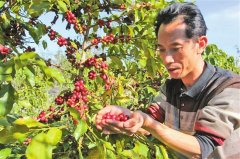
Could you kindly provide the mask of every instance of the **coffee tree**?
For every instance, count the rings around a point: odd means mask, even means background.
[[[94,119],[97,111],[108,104],[115,104],[134,109],[143,109],[148,104],[152,97],[156,93],[164,74],[159,57],[155,55],[154,47],[155,41],[153,23],[157,11],[169,3],[162,1],[158,2],[152,1],[118,1],[79,1],[75,0],[31,1],[15,1],[0,1],[1,29],[0,37],[1,83],[1,105],[0,109],[1,117],[1,129],[0,133],[1,155],[10,158],[118,158],[130,158],[134,157],[143,158],[164,156],[165,158],[169,155],[164,146],[143,136],[137,135],[130,137],[119,135],[105,136],[95,128]],[[31,43],[40,44],[44,48],[48,48],[48,41],[52,41],[65,50],[66,58],[69,64],[69,68],[61,67],[61,63],[55,65],[41,57]],[[73,29],[78,39],[65,37],[52,28],[58,20],[62,22],[65,26],[66,31]],[[54,98],[52,102],[47,102],[49,98],[43,91],[57,86],[60,91]],[[105,118],[126,122],[128,116],[121,114],[106,114]],[[50,12],[54,14],[51,21],[52,26],[48,26],[40,20],[42,15]],[[24,107],[30,104],[30,112]],[[46,100],[45,105],[39,98]],[[50,40],[41,40],[47,36]],[[25,114],[22,110],[26,110]]]
[[[173,152],[161,143],[153,138],[135,134],[130,137],[119,134],[105,135],[95,128],[95,116],[98,110],[109,104],[123,106],[132,110],[145,108],[156,94],[162,82],[168,76],[163,68],[160,58],[155,52],[156,39],[153,26],[156,14],[160,9],[173,2],[162,1],[126,0],[101,1],[91,0],[82,1],[76,0],[9,0],[0,2],[0,127],[0,157],[5,158],[28,158],[33,159],[64,158],[166,158],[175,158]],[[41,57],[37,49],[33,47],[33,43],[46,49],[51,46],[50,41],[55,43],[65,51],[65,57],[63,61],[52,62]],[[77,38],[63,36],[61,32],[52,29],[60,21],[67,32],[73,31]],[[114,114],[106,113],[104,118],[124,122],[130,117],[125,114]],[[41,17],[49,13],[53,14],[50,27]],[[212,59],[213,55],[210,50],[206,55],[206,59]],[[52,94],[47,93],[52,90],[57,87],[57,93]],[[43,40],[46,36],[49,40]],[[216,57],[222,57],[221,53]]]

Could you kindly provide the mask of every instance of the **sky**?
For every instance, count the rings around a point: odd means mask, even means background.
[[[221,49],[231,55],[238,57],[240,57],[240,52],[239,54],[237,50],[240,46],[240,0],[196,0],[197,5],[201,11],[205,19],[207,27],[208,27],[207,35],[208,37],[209,43],[213,43],[215,44]]]
[[[240,54],[237,48],[240,48],[240,0],[195,0],[197,5],[201,11],[203,15],[207,25],[208,29],[207,33],[209,44],[215,44],[221,49],[230,55],[240,58]],[[59,47],[56,42],[48,41],[50,47],[45,50],[44,49],[40,49],[43,58],[54,58],[54,56],[58,50],[64,51],[64,49]],[[65,30],[66,24],[62,24],[60,18],[59,19],[56,25],[53,26],[53,29],[61,33],[65,37],[71,36],[72,37],[74,32],[70,32]],[[45,15],[42,20],[49,25],[53,18],[53,16]],[[194,0],[187,0],[192,1]]]

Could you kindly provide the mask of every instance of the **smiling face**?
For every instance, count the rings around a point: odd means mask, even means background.
[[[159,29],[158,34],[158,48],[160,52],[160,56],[171,77],[175,79],[182,79],[184,83],[192,82],[190,80],[194,80],[199,77],[203,70],[204,64],[201,54],[205,48],[207,41],[206,37],[201,37],[197,40],[187,38],[185,33],[186,25],[182,17],[179,17],[172,22],[168,24],[162,24]]]

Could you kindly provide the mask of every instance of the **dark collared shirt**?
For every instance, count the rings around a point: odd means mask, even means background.
[[[169,79],[162,88],[159,96],[155,100],[154,104],[158,105],[164,116],[164,124],[172,128],[188,134],[195,135],[200,144],[202,152],[202,157],[206,158],[216,145],[222,145],[224,140],[232,133],[234,129],[240,127],[240,106],[239,102],[240,92],[240,77],[226,70],[224,70],[206,63],[206,67],[203,73],[192,87],[188,88],[185,87],[181,80],[177,79]],[[211,150],[206,152],[207,149]]]

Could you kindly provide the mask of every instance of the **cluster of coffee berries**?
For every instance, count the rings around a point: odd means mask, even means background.
[[[24,145],[29,145],[31,143],[32,139],[33,138],[26,138],[23,142]]]
[[[62,105],[64,102],[64,97],[61,96],[57,96],[55,99],[55,103],[58,105]]]
[[[5,56],[10,53],[12,49],[7,47],[0,44],[0,54],[4,56]]]
[[[110,43],[115,44],[119,41],[123,42],[122,43],[126,42],[126,43],[130,41],[130,39],[131,39],[129,35],[125,35],[115,36],[114,34],[110,33],[110,34],[103,37],[104,38],[96,37],[95,38],[91,40],[91,44],[94,45],[98,45],[100,42],[108,44]]]
[[[128,35],[120,35],[118,38],[123,44],[124,42],[127,43],[130,41],[131,37]]]
[[[51,123],[56,120],[56,121],[59,120],[60,120],[61,116],[60,110],[58,113],[56,113],[54,108],[52,106],[46,111],[44,111],[44,110],[40,112],[38,116],[37,115],[37,120],[41,122],[42,123]]]
[[[101,19],[98,20],[98,25],[99,25],[101,29],[104,25],[105,26],[109,29],[111,28],[111,24],[112,20],[110,19],[106,21],[105,21]]]
[[[112,84],[114,83],[113,79],[108,76],[106,72],[106,71],[108,68],[108,66],[106,62],[102,61],[102,59],[100,58],[92,57],[88,59],[87,59],[84,64],[85,67],[89,68],[93,67],[97,70],[95,71],[93,70],[89,71],[88,76],[89,79],[91,80],[95,79],[98,75],[99,72],[100,79],[101,77],[105,83],[105,89],[108,90],[110,89]]]
[[[126,5],[124,3],[120,5],[120,9],[122,10],[125,10],[126,9]]]
[[[74,14],[70,11],[68,10],[66,13],[66,17],[67,21],[71,24],[75,24],[74,25],[77,23],[77,19]]]
[[[63,96],[60,95],[55,98],[55,103],[60,106],[66,103],[67,106],[76,109],[79,113],[82,119],[83,118],[84,118],[85,111],[88,110],[88,106],[87,105],[89,101],[88,97],[87,96],[89,93],[87,89],[84,84],[84,80],[80,78],[76,78],[74,81],[74,89],[71,91],[65,92]],[[74,124],[77,124],[77,120],[73,118],[72,119]],[[45,119],[43,118],[44,120],[42,121],[45,121]],[[64,108],[63,106],[61,109]]]
[[[51,40],[55,40],[56,36],[56,31],[55,31],[51,29],[50,30],[48,35],[50,39]]]
[[[66,49],[66,52],[65,50],[67,57],[68,55],[72,55],[78,50],[71,45],[70,46],[68,45]]]
[[[14,46],[23,45],[25,41],[26,37],[25,39],[26,34],[24,25],[20,23],[16,20],[10,20],[10,24],[7,25],[7,27],[3,27],[1,31],[1,35],[7,39],[9,40],[7,41],[11,41],[12,46]]]
[[[62,36],[58,36],[57,32],[49,28],[48,27],[49,31],[48,35],[50,39],[51,40],[55,40],[57,37],[57,43],[60,47],[65,46],[66,46],[66,55],[69,62],[74,66],[78,67],[79,64],[76,63],[76,58],[75,53],[77,50],[77,48],[73,47],[73,44],[72,46],[70,38],[66,38]],[[77,47],[80,47],[80,44],[77,44],[79,43],[74,41],[77,45]]]
[[[67,39],[61,36],[58,38],[58,42],[57,43],[60,47],[68,44]]]
[[[67,105],[71,107],[75,107],[77,105],[75,104],[86,105],[89,101],[87,96],[89,93],[86,87],[85,87],[83,79],[76,79],[74,83],[74,85],[75,87],[70,96],[66,97],[68,98],[67,101]]]
[[[83,79],[76,78],[74,82],[74,86],[75,86],[73,91],[64,93],[64,96],[58,96],[55,98],[55,102],[57,105],[61,105],[65,103],[63,102],[66,102],[67,106],[72,107],[76,107],[81,105],[85,107],[85,108],[87,107],[86,105],[88,102],[89,101],[87,95],[88,95],[88,91],[84,84],[84,83]]]
[[[69,24],[73,24],[74,25],[74,29],[80,32],[81,34],[82,32],[82,30],[83,32],[86,28],[82,26],[81,27],[78,23],[78,21],[75,15],[74,16],[74,12],[73,14],[69,9],[66,13],[66,20],[67,20]]]
[[[101,38],[99,37],[97,37],[91,40],[91,42],[92,45],[99,45],[97,44],[101,42]]]
[[[105,114],[104,114],[102,118],[103,119],[110,119],[123,122],[127,121],[129,118],[130,117],[126,115],[122,113],[121,113],[117,115],[113,114],[110,114],[109,112]]]
[[[41,111],[37,117],[37,120],[43,123],[51,123],[55,121],[59,121],[61,119],[62,113],[64,110],[64,108],[62,108],[58,110],[56,109],[52,106],[51,105],[47,111],[42,110],[44,111]]]
[[[91,70],[88,74],[89,79],[93,80],[94,79],[97,77],[97,73],[95,71]]]
[[[151,2],[146,2],[148,3],[144,2],[140,2],[142,3],[137,4],[134,6],[132,7],[135,9],[139,9],[143,8],[150,9],[151,5],[152,6]]]
[[[94,45],[98,45],[99,42],[100,44],[100,42],[109,44],[110,43],[114,44],[117,43],[118,39],[119,38],[115,37],[111,32],[110,34],[103,37],[104,38],[97,37],[91,40],[91,44]]]
[[[119,38],[115,37],[111,32],[109,35],[107,35],[102,38],[102,42],[105,43],[109,44],[110,43],[114,44],[117,43],[118,39]]]
[[[35,50],[36,49],[29,46],[25,49],[25,52],[34,52]]]

